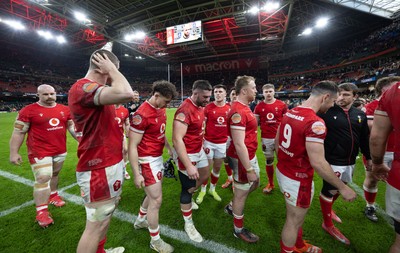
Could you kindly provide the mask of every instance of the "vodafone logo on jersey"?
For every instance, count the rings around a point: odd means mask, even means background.
[[[121,122],[121,118],[117,117],[115,117],[115,119],[119,125]]]
[[[274,114],[272,113],[268,113],[266,116],[268,120],[270,120],[274,119]]]
[[[59,125],[60,121],[60,120],[56,118],[52,118],[49,120],[49,124],[54,127]]]
[[[160,132],[161,134],[165,132],[166,126],[164,122],[163,124],[161,124],[160,128]]]
[[[217,120],[218,124],[222,125],[225,121],[224,117],[221,116],[217,118]]]

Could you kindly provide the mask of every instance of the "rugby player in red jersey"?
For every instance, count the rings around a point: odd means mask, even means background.
[[[315,114],[318,112],[324,113],[331,107],[338,96],[338,87],[334,82],[328,81],[321,81],[314,86],[308,99],[301,105],[287,112],[283,118],[276,139],[276,148],[278,151],[278,161],[276,173],[280,189],[284,196],[286,201],[286,219],[281,236],[281,253],[298,252],[313,252],[318,253],[323,251],[319,248],[302,240],[302,226],[306,214],[310,206],[314,191],[314,185],[313,181],[314,169],[325,180],[336,187],[340,192],[345,200],[352,201],[356,198],[356,193],[346,185],[334,174],[330,165],[325,159],[324,150],[324,141],[326,134],[326,127],[323,120]]]
[[[193,83],[191,96],[185,100],[177,110],[174,117],[173,130],[173,144],[178,157],[178,172],[182,188],[180,198],[180,206],[185,223],[184,228],[190,239],[196,242],[203,242],[202,236],[195,228],[192,217],[192,194],[208,177],[209,173],[209,169],[207,157],[203,149],[204,119],[204,108],[208,103],[211,97],[212,87],[208,81],[204,80],[198,80]]]
[[[127,80],[119,71],[119,60],[113,53],[104,49],[96,50],[91,56],[89,69],[85,77],[73,84],[69,92],[68,101],[79,141],[78,152],[78,162],[76,170],[77,181],[85,204],[86,214],[86,226],[77,248],[77,253],[84,253],[105,252],[104,247],[106,236],[112,215],[118,204],[124,179],[124,162],[122,152],[122,133],[115,121],[115,104],[124,103],[133,100],[133,91]],[[118,247],[106,252],[124,252],[124,247]],[[110,81],[110,86],[105,85]]]
[[[25,107],[20,111],[14,124],[14,130],[10,140],[10,162],[17,165],[21,165],[22,159],[18,153],[27,133],[28,137],[26,143],[28,150],[28,158],[34,175],[35,181],[33,189],[33,195],[37,211],[36,220],[41,227],[46,227],[53,223],[53,219],[48,211],[48,203],[61,208],[65,203],[59,195],[57,191],[59,176],[62,167],[67,154],[66,145],[66,131],[68,130],[75,139],[75,134],[73,122],[70,115],[70,111],[68,107],[64,105],[56,103],[56,93],[53,87],[46,84],[41,84],[36,91],[40,101]]]
[[[366,170],[366,176],[363,184],[364,194],[365,199],[367,204],[364,211],[365,216],[372,221],[376,222],[378,219],[376,212],[375,201],[378,190],[377,184],[378,182],[371,174],[371,172]],[[375,93],[377,98],[371,102],[365,105],[366,113],[368,121],[368,125],[371,131],[373,123],[374,117],[374,113],[377,107],[378,107],[379,101],[383,93],[393,85],[400,81],[400,76],[393,76],[389,77],[380,78],[377,82],[375,88]],[[390,168],[392,164],[395,146],[394,131],[389,136],[386,150],[385,154],[384,159],[385,164]],[[365,162],[365,156],[364,159]]]
[[[139,215],[134,224],[134,229],[148,228],[151,238],[150,247],[158,252],[164,252],[166,253],[173,252],[174,248],[160,238],[159,217],[159,211],[162,201],[162,196],[163,160],[162,155],[164,146],[168,148],[170,156],[172,152],[165,135],[166,125],[166,108],[170,101],[176,97],[176,90],[174,85],[166,81],[156,81],[153,85],[150,99],[141,104],[137,111],[133,113],[129,134],[129,159],[133,171],[134,183],[137,188],[144,188],[146,195],[140,207]]]
[[[273,84],[266,84],[262,87],[264,98],[264,100],[258,103],[255,108],[254,113],[259,123],[261,132],[262,150],[264,154],[266,161],[266,172],[268,179],[268,183],[263,190],[264,193],[270,193],[274,188],[274,182],[273,178],[274,172],[273,162],[274,162],[275,141],[276,133],[281,121],[283,116],[287,112],[287,107],[285,103],[279,100],[274,97],[275,93],[275,88]]]
[[[237,97],[236,101],[232,103],[230,111],[228,115],[228,133],[231,138],[231,142],[227,152],[228,161],[233,171],[234,180],[233,184],[234,188],[232,205],[228,204],[225,208],[226,212],[233,215],[234,229],[234,236],[243,240],[249,243],[256,243],[260,238],[244,227],[244,208],[246,200],[250,192],[254,191],[259,186],[259,168],[256,153],[258,143],[257,140],[257,121],[253,113],[248,106],[250,102],[254,101],[257,94],[255,78],[250,76],[237,76],[235,83],[235,88]]]
[[[394,219],[394,227],[396,234],[395,240],[390,249],[389,253],[400,253],[400,167],[400,146],[396,144],[394,150],[394,158],[390,169],[384,162],[384,157],[386,149],[387,140],[391,132],[394,131],[394,139],[399,142],[400,138],[400,109],[399,105],[400,101],[400,82],[398,82],[385,92],[379,102],[378,107],[375,112],[373,125],[370,136],[370,148],[372,160],[372,173],[375,178],[379,180],[383,180],[387,182],[386,189],[386,213]]]
[[[215,188],[219,178],[220,170],[226,154],[226,143],[228,138],[227,123],[227,116],[230,109],[230,105],[226,103],[226,86],[220,84],[213,87],[213,90],[215,101],[207,105],[204,110],[206,124],[205,129],[204,140],[203,147],[207,156],[210,168],[212,166],[210,177],[211,179],[209,193],[216,201],[221,201],[220,197],[217,193]],[[200,193],[196,199],[197,204],[201,204],[206,193],[206,191],[208,180],[202,184]]]

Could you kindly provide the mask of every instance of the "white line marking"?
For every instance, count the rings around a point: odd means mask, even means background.
[[[245,251],[240,251],[231,247],[215,242],[211,240],[205,240],[201,243],[197,243],[189,239],[186,233],[182,231],[171,228],[169,226],[160,224],[161,235],[177,240],[178,240],[184,243],[190,244],[198,248],[204,249],[210,252],[221,253],[245,253]],[[67,193],[61,191],[68,189],[77,185],[76,183],[63,188],[60,191],[60,195],[66,200],[75,204],[83,206],[83,202],[82,198],[72,194]],[[34,182],[28,179],[23,178],[17,175],[4,171],[0,170],[0,176],[9,179],[19,182],[28,186],[33,186]],[[127,212],[117,210],[114,212],[113,217],[126,222],[133,224],[137,216]],[[18,210],[22,208],[33,204],[33,201],[29,201],[19,206],[9,209],[0,213],[0,217],[9,214]],[[1,215],[6,212],[7,214]],[[233,240],[233,234],[232,237]]]
[[[393,221],[391,217],[387,215],[385,211],[376,203],[375,204],[376,210],[379,215],[384,218],[389,225],[393,228]],[[347,184],[352,187],[356,193],[360,196],[361,196],[365,201],[364,190],[354,183],[352,182]]]

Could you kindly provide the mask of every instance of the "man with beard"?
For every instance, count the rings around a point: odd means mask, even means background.
[[[28,156],[35,179],[33,194],[37,212],[36,220],[41,227],[46,227],[53,223],[53,219],[48,211],[48,203],[52,204],[60,208],[66,204],[57,192],[58,182],[58,175],[61,170],[67,154],[66,147],[66,131],[68,130],[75,139],[74,125],[70,115],[69,107],[56,103],[56,93],[53,87],[46,84],[41,84],[37,90],[39,101],[23,108],[19,113],[14,125],[14,130],[10,142],[10,162],[16,165],[22,164],[22,159],[18,152],[24,140],[26,133],[28,136],[26,143],[28,150]]]
[[[184,228],[190,239],[196,242],[203,242],[202,236],[195,228],[192,218],[192,194],[204,181],[208,179],[209,167],[207,157],[203,149],[204,112],[204,108],[208,103],[211,97],[212,87],[208,81],[204,80],[196,80],[193,85],[191,97],[187,98],[176,111],[174,118],[172,141],[178,157],[178,172],[182,188],[180,198],[180,205],[185,224]]]

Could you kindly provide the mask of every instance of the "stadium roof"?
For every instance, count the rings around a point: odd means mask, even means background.
[[[328,0],[330,1],[337,4],[356,9],[357,10],[362,11],[381,16],[389,18],[392,18],[400,9],[400,1],[398,0]]]
[[[256,16],[246,12],[253,6],[262,7],[266,1],[244,0],[134,0],[68,0],[64,1],[48,0],[2,0],[0,4],[0,18],[18,18],[30,27],[31,33],[12,32],[0,23],[0,33],[2,43],[27,47],[47,49],[51,47],[53,52],[68,52],[80,54],[87,54],[99,48],[108,41],[114,41],[114,50],[120,58],[125,55],[152,58],[166,63],[219,61],[233,59],[258,57],[262,63],[284,55],[297,54],[318,49],[325,41],[335,42],[360,36],[391,23],[389,18],[375,15],[378,9],[393,13],[399,6],[399,1],[387,1],[291,0],[279,1],[280,7],[272,12],[259,12]],[[201,19],[203,30],[203,40],[199,42],[183,43],[172,45],[166,45],[166,27],[178,25]],[[56,33],[64,34],[67,38],[67,44],[60,47],[31,34],[33,29],[49,29]],[[306,28],[314,25],[317,18],[322,16],[328,17],[330,22],[327,28],[316,32],[308,38],[298,36]],[[125,34],[143,30],[147,35],[144,40],[129,42],[124,40]],[[76,10],[85,13],[89,22],[83,23],[76,20],[73,14]],[[358,11],[370,5],[370,13]],[[350,1],[357,10],[348,8]]]

